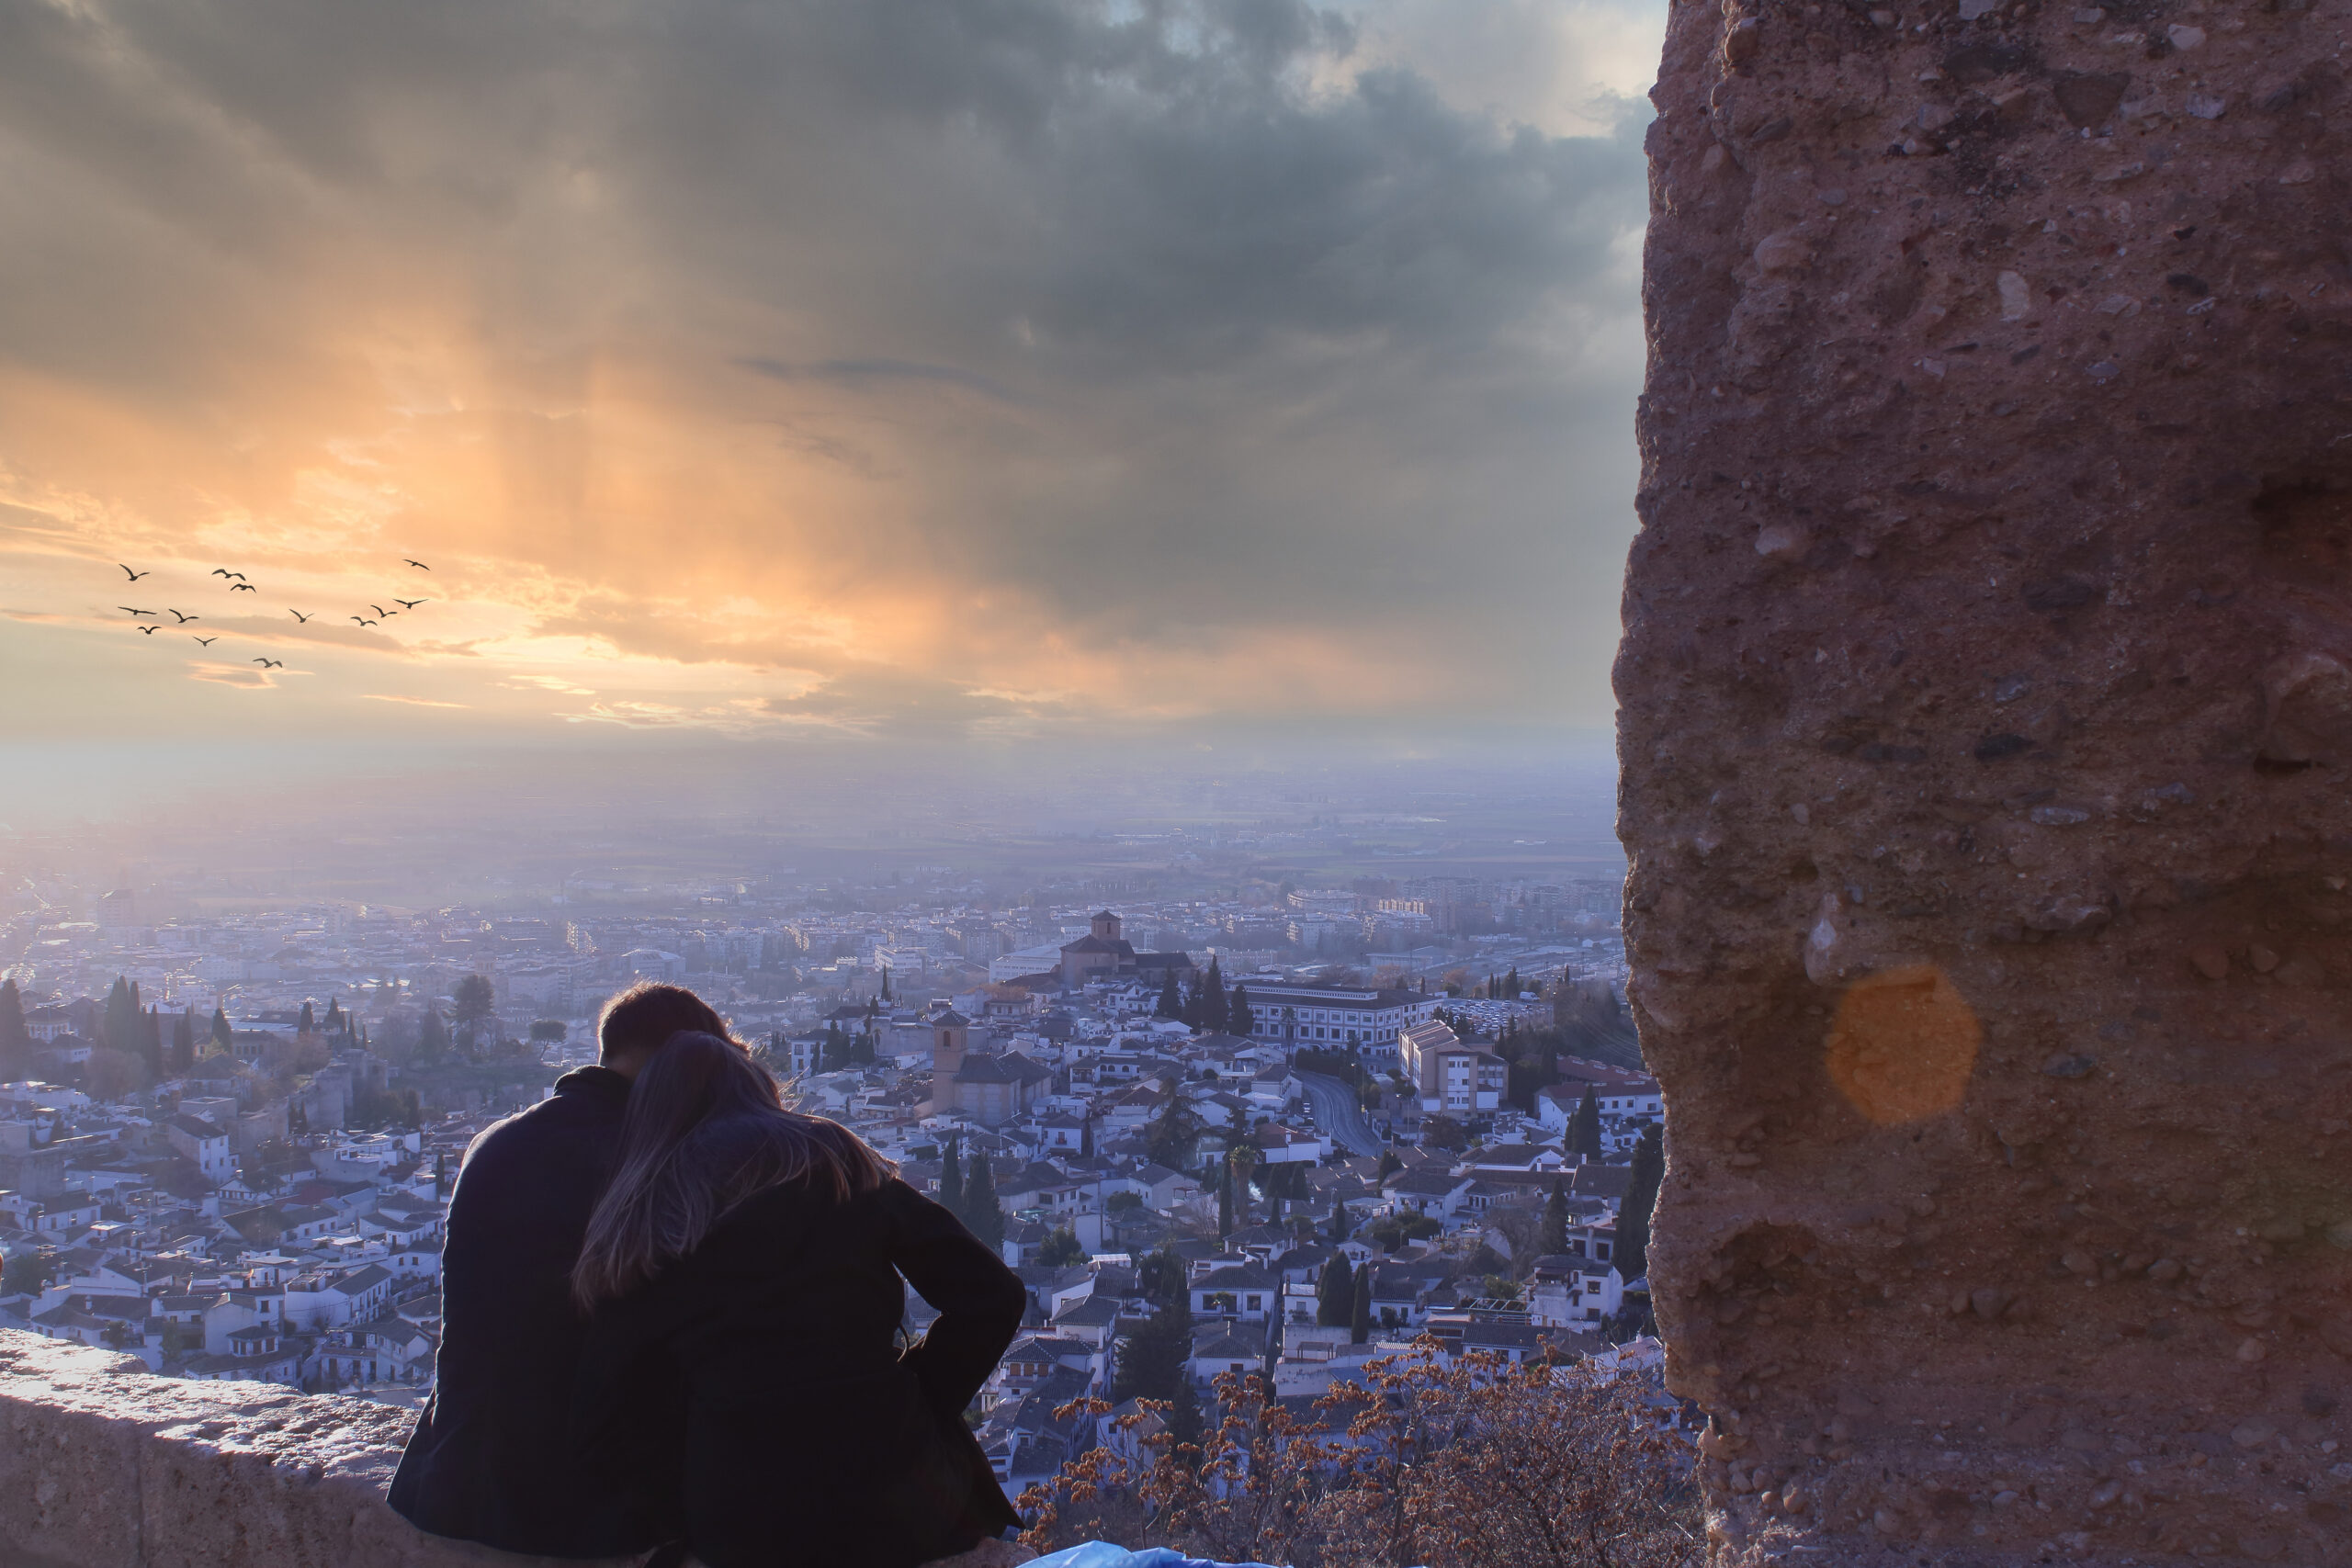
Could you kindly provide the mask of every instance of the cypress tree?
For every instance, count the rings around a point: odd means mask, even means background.
[[[879,995],[880,1000],[887,1001],[893,999],[890,980],[890,968],[886,964],[881,967],[881,980]]]
[[[193,1066],[195,1055],[195,1023],[192,1010],[182,1012],[175,1021],[171,1057],[173,1072],[185,1075]]]
[[[1320,1327],[1347,1327],[1352,1314],[1353,1292],[1352,1273],[1344,1255],[1335,1254],[1323,1270],[1318,1288],[1317,1322]]]
[[[975,1156],[970,1179],[965,1190],[965,1215],[967,1225],[976,1238],[993,1250],[1001,1250],[1005,1237],[1005,1217],[997,1199],[989,1161],[984,1153]]]
[[[160,1016],[157,1010],[151,1008],[139,1014],[139,1055],[147,1067],[150,1080],[163,1076],[165,1060],[163,1045]]]
[[[348,1032],[348,1020],[339,1006],[339,998],[331,995],[330,1007],[326,1020],[326,1027],[330,1032],[338,1031]]]
[[[437,1063],[447,1053],[449,1043],[447,1032],[435,1005],[429,1003],[420,1023],[416,1054],[418,1060],[427,1065]]]
[[[222,1005],[217,1004],[210,1024],[210,1041],[212,1045],[224,1052],[233,1050],[233,1035]]]
[[[1181,1020],[1183,1012],[1182,1002],[1178,991],[1175,976],[1172,969],[1165,974],[1161,989],[1155,1009],[1156,1017],[1168,1020]]]
[[[1220,1238],[1230,1236],[1235,1227],[1235,1201],[1233,1163],[1229,1156],[1221,1163],[1218,1224]]]
[[[1211,1032],[1227,1032],[1230,1025],[1229,1010],[1218,957],[1213,954],[1211,964],[1202,986],[1203,1025]]]
[[[1172,1451],[1180,1453],[1188,1449],[1197,1452],[1204,1426],[1191,1374],[1189,1343],[1180,1368],[1175,1394],[1166,1418],[1174,1443]]]
[[[21,994],[12,977],[0,982],[0,1078],[12,1079],[21,1077],[29,1064],[32,1043],[23,1010]]]
[[[127,980],[119,975],[105,1006],[102,1027],[104,1037],[100,1043],[115,1050],[136,1054],[139,1042],[139,1010]]]
[[[943,1167],[939,1198],[940,1205],[961,1217],[964,1204],[964,1183],[957,1139],[950,1138],[947,1143]]]
[[[1367,1343],[1370,1332],[1373,1288],[1371,1262],[1367,1261],[1356,1269],[1351,1295],[1349,1323],[1351,1342],[1357,1344]]]
[[[1161,1292],[1161,1301],[1143,1327],[1125,1340],[1112,1393],[1114,1401],[1141,1398],[1175,1401],[1190,1381],[1192,1323],[1188,1292],[1184,1289],[1182,1263],[1164,1258],[1156,1272],[1169,1288]]]
[[[1227,1005],[1228,1020],[1226,1027],[1228,1032],[1245,1038],[1254,1033],[1254,1021],[1245,986],[1238,981],[1232,988]]]
[[[304,1034],[313,1033],[318,1030],[312,1004],[308,998],[302,1004],[298,1023],[298,1032]]]
[[[1543,1213],[1539,1256],[1554,1256],[1564,1254],[1566,1249],[1566,1232],[1569,1217],[1564,1182],[1556,1179]]]
[[[1628,1189],[1618,1215],[1615,1267],[1628,1283],[1647,1274],[1646,1252],[1650,1237],[1653,1214],[1662,1184],[1663,1171],[1662,1129],[1654,1123],[1645,1129],[1634,1153]]]
[[[1601,1153],[1601,1131],[1599,1109],[1594,1089],[1589,1085],[1574,1116],[1567,1141],[1569,1152],[1589,1159],[1598,1159]]]

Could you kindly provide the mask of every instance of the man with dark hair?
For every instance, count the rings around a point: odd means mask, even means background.
[[[685,988],[647,982],[633,986],[608,1001],[599,1021],[600,1064],[564,1074],[550,1098],[487,1129],[468,1150],[449,1203],[442,1274],[444,1330],[434,1392],[422,1413],[389,1492],[390,1506],[424,1530],[518,1552],[576,1558],[616,1557],[650,1550],[680,1535],[683,1507],[663,1463],[636,1467],[646,1481],[636,1490],[584,1485],[571,1460],[571,1400],[586,1327],[570,1300],[570,1280],[593,1208],[608,1179],[630,1083],[673,1034],[692,1030],[731,1039],[723,1020]],[[631,1423],[650,1456],[673,1452],[677,1413],[656,1407]]]

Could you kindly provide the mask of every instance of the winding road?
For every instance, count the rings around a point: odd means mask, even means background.
[[[1385,1146],[1364,1116],[1355,1093],[1345,1082],[1319,1074],[1298,1070],[1295,1075],[1311,1100],[1317,1126],[1353,1155],[1376,1157]]]

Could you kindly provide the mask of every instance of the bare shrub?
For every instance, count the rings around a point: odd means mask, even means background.
[[[1329,1568],[1695,1568],[1703,1556],[1697,1495],[1686,1445],[1651,1428],[1634,1380],[1606,1385],[1540,1362],[1516,1367],[1484,1354],[1449,1359],[1428,1348],[1371,1363],[1363,1384],[1342,1383],[1316,1402],[1271,1400],[1262,1379],[1228,1374],[1217,1380],[1216,1424],[1198,1446],[1175,1444],[1152,1401],[1111,1423],[1108,1440],[1019,1499],[1033,1525],[1023,1540],[1041,1552],[1088,1540],[1175,1547],[1193,1555]],[[1108,1415],[1102,1401],[1082,1401],[1064,1410]]]

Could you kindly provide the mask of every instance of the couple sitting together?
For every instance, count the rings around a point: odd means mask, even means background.
[[[962,1414],[1021,1325],[1026,1292],[1005,1263],[843,1126],[782,1108],[777,1084],[692,991],[645,983],[611,1000],[599,1021],[600,1065],[566,1073],[549,1099],[486,1130],[469,1149],[449,1204],[444,1260],[444,1335],[435,1382],[390,1490],[390,1506],[423,1529],[514,1551],[575,1558],[692,1554],[711,1568],[909,1568],[1001,1536],[1018,1522]],[[920,1342],[905,1344],[902,1276],[940,1314]]]

